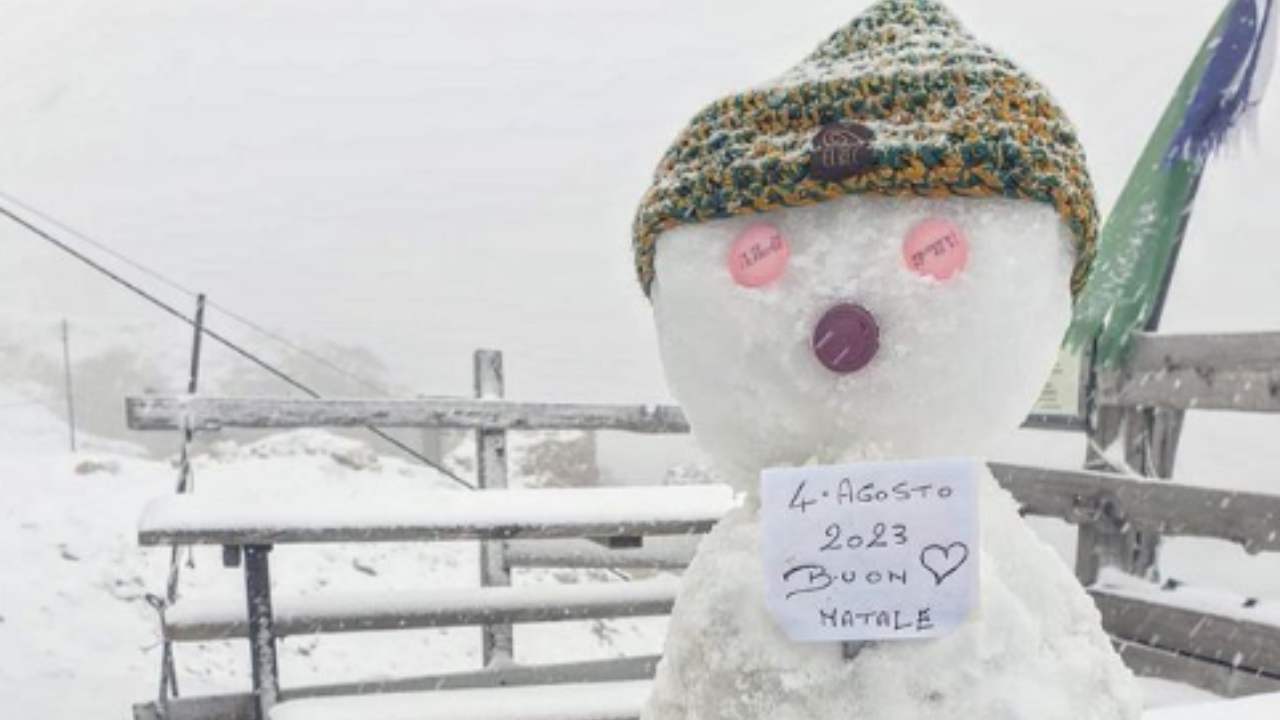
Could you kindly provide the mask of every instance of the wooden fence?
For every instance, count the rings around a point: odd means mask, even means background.
[[[1177,592],[1138,582],[1115,585],[1098,582],[1108,565],[1142,577],[1153,565],[1161,536],[1186,536],[1227,540],[1252,553],[1280,551],[1280,496],[1214,490],[1118,473],[1096,449],[1122,438],[1127,465],[1152,478],[1170,477],[1184,412],[1194,409],[1280,412],[1280,334],[1230,336],[1140,336],[1133,357],[1123,368],[1096,376],[1096,408],[1081,422],[1093,443],[1089,466],[1105,471],[1048,469],[995,463],[990,466],[998,481],[1018,499],[1025,514],[1057,518],[1078,526],[1077,572],[1101,609],[1104,626],[1134,671],[1190,683],[1228,696],[1280,690],[1280,627],[1249,617],[1242,598],[1239,610],[1180,605]],[[531,403],[504,401],[501,354],[481,351],[475,355],[476,399],[436,398],[413,400],[309,400],[185,397],[131,397],[126,404],[130,427],[142,430],[252,428],[355,427],[463,429],[475,431],[479,484],[492,491],[506,487],[506,432],[524,430],[620,430],[638,433],[683,433],[689,430],[680,408],[662,406]],[[574,540],[512,540],[510,535],[480,532],[470,537],[484,537],[481,580],[486,588],[507,586],[512,566],[637,567],[680,568],[688,561],[694,544],[683,538],[645,542]],[[470,619],[485,622],[484,655],[486,662],[511,660],[511,623],[546,616],[551,607]],[[188,537],[172,533],[148,537],[144,528],[144,542],[249,542],[243,537]],[[670,607],[661,596],[653,596],[644,611]],[[279,536],[258,538],[255,542],[278,542]],[[192,636],[208,637],[208,627]]]

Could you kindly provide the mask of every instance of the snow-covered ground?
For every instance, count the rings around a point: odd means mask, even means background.
[[[0,686],[0,695],[27,717],[126,717],[129,704],[151,697],[156,688],[159,654],[156,614],[146,602],[146,593],[161,593],[167,570],[167,551],[136,547],[136,519],[146,500],[173,493],[174,465],[137,456],[122,448],[84,450],[74,456],[61,449],[60,424],[31,416],[27,436],[0,436],[0,552]],[[197,494],[279,503],[301,494],[338,499],[373,493],[389,497],[427,487],[454,488],[434,472],[374,453],[365,445],[315,430],[278,435],[250,446],[216,446],[196,463]],[[474,542],[277,548],[273,558],[276,594],[301,596],[366,591],[407,591],[476,585],[478,559]],[[467,628],[295,637],[280,643],[284,681],[292,685],[427,674],[478,668],[479,631]],[[661,652],[666,621],[653,618],[517,626],[517,661],[556,662]],[[242,641],[178,645],[177,656],[183,693],[244,690],[248,683],[247,657]],[[204,603],[241,600],[242,575],[222,567],[217,548],[196,551],[194,569],[183,566],[181,592]],[[1208,694],[1174,683],[1147,682],[1151,708],[1213,699]],[[604,573],[524,571],[516,583],[618,582]]]
[[[155,694],[159,655],[156,615],[146,601],[146,593],[162,594],[167,571],[168,551],[136,546],[138,512],[148,499],[172,494],[177,472],[171,463],[139,457],[122,448],[87,449],[73,456],[62,449],[61,423],[30,412],[25,434],[0,436],[0,568],[0,695],[27,718],[126,717],[129,705]],[[249,446],[215,446],[196,463],[196,491],[205,496],[245,498],[257,503],[282,503],[301,494],[341,501],[373,493],[389,498],[428,488],[457,488],[433,471],[372,452],[365,445],[321,432],[306,431],[276,436]],[[278,548],[274,555],[274,585],[278,595],[306,596],[366,591],[389,592],[476,586],[479,562],[475,542]],[[478,668],[480,663],[478,630],[466,628],[290,638],[281,643],[284,681],[292,685],[429,674]],[[519,626],[516,631],[517,660],[530,663],[660,653],[665,624],[660,618]],[[183,693],[243,690],[248,682],[247,658],[242,641],[179,645],[177,655]],[[197,550],[194,569],[183,566],[181,592],[204,603],[225,599],[238,606],[243,595],[242,575],[222,567],[218,548]],[[521,571],[516,584],[619,581],[601,572]]]
[[[0,191],[21,197],[182,283],[287,334],[398,393],[464,394],[470,387],[470,351],[481,346],[506,349],[509,395],[567,400],[665,401],[648,307],[634,285],[628,244],[631,215],[658,156],[687,117],[709,99],[779,73],[867,4],[866,0],[814,0],[804,4],[669,0],[632,4],[487,0],[335,2],[0,0]],[[82,421],[99,428],[122,416],[121,395],[184,385],[189,334],[182,328],[12,225],[0,224],[0,664],[0,697],[34,717],[124,717],[126,703],[153,694],[157,655],[154,616],[141,597],[164,582],[164,554],[136,549],[133,524],[145,499],[172,491],[174,468],[119,443],[80,438],[85,451],[70,457],[60,420],[58,320],[70,318]],[[972,29],[1022,62],[1054,90],[1079,124],[1105,207],[1116,197],[1140,148],[1221,3],[1198,0],[953,0]],[[1280,218],[1266,203],[1280,188],[1280,100],[1264,105],[1256,146],[1246,144],[1214,166],[1204,186],[1166,318],[1169,331],[1280,330]],[[436,478],[389,457],[361,470],[334,461],[332,440],[305,435],[260,446],[328,449],[260,458],[243,452],[202,460],[197,491],[285,495],[318,484],[335,492],[384,492]],[[421,632],[387,638],[298,639],[284,643],[287,681],[475,666],[475,631]],[[1181,448],[1180,481],[1278,493],[1277,418],[1193,413]],[[474,580],[474,547],[459,545],[318,551],[296,558],[297,573],[277,573],[282,587],[311,591],[322,579],[356,588],[386,583],[463,584]],[[1280,599],[1280,556],[1250,557],[1223,542],[1172,540],[1163,555],[1166,575],[1251,596]],[[588,656],[657,648],[660,623],[586,624],[572,635],[536,628],[522,636],[521,652],[552,646]],[[232,646],[178,652],[186,691],[243,686],[243,656]],[[621,481],[653,481],[664,466],[688,458],[687,444],[666,445],[659,463],[644,448],[602,437],[606,474]],[[210,322],[330,392],[355,393],[357,386],[212,312]],[[1005,458],[1073,467],[1084,453],[1077,438],[1024,432],[1011,440]],[[212,347],[206,354],[206,388],[264,392],[278,387]],[[233,593],[238,577],[202,554],[184,588]],[[190,307],[190,298],[95,252],[164,299]],[[1204,697],[1179,686],[1152,684],[1152,698],[1173,704]],[[1069,557],[1073,534],[1063,523],[1035,523]]]

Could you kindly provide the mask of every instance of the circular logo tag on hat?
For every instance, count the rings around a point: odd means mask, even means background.
[[[965,268],[969,258],[969,242],[963,231],[954,223],[943,218],[933,217],[920,222],[909,231],[903,245],[903,256],[908,267],[919,275],[940,280],[948,280]]]
[[[774,225],[762,222],[751,225],[732,244],[728,259],[729,269],[735,281],[740,285],[747,287],[759,287],[773,282],[783,274],[790,255],[789,243],[780,230]]]
[[[825,125],[814,138],[810,161],[810,175],[816,179],[831,182],[840,182],[848,178],[869,172],[875,164],[875,155],[870,143],[875,135],[868,127],[855,123],[837,123]]]

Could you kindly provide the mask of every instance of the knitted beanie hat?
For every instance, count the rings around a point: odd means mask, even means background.
[[[656,237],[674,227],[734,216],[814,204],[847,195],[1007,197],[1051,204],[1073,231],[1077,261],[1071,283],[1074,295],[1082,289],[1095,253],[1098,217],[1085,155],[1072,125],[1044,88],[1008,60],[970,35],[937,0],[882,0],[830,38],[799,65],[767,85],[717,101],[699,113],[663,157],[634,221],[633,244],[639,281],[647,295],[653,282]]]

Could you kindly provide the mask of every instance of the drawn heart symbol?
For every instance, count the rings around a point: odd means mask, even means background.
[[[964,542],[955,542],[947,546],[934,544],[927,546],[921,552],[920,559],[921,565],[934,576],[936,584],[940,586],[943,582],[965,564],[969,557],[969,548]]]

